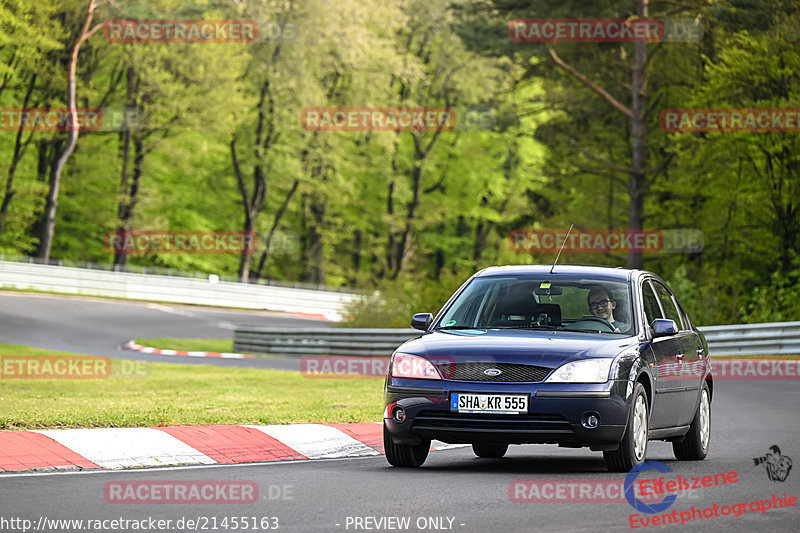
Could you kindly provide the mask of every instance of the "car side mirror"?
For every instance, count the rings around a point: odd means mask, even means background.
[[[679,330],[675,321],[670,319],[655,319],[651,325],[653,332],[653,336],[654,338],[667,336],[677,334]]]
[[[426,331],[432,322],[433,320],[433,315],[430,313],[418,313],[412,316],[410,325],[412,328],[424,331]]]

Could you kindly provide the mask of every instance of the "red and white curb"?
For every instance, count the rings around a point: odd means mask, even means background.
[[[316,313],[294,312],[290,313],[297,317],[309,320],[322,321],[338,321],[342,319],[337,315],[329,315]]]
[[[237,359],[254,357],[252,355],[235,353],[204,352],[200,351],[184,351],[165,349],[159,349],[137,344],[134,340],[130,340],[120,346],[123,349],[145,353],[161,355],[171,355],[195,357],[206,357],[229,358],[233,358]]]
[[[350,423],[342,424],[240,425],[180,426],[152,428],[65,429],[61,430],[0,431],[0,472],[7,471],[112,469],[175,465],[207,465],[273,461],[374,456],[384,454],[382,423]],[[461,446],[434,441],[431,450],[438,450]]]

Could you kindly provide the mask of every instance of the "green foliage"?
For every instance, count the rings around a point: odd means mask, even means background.
[[[786,276],[778,272],[773,272],[768,286],[755,286],[752,291],[752,298],[741,311],[744,323],[796,321],[800,318],[800,256],[794,254],[792,260],[792,268]]]
[[[423,279],[384,283],[380,289],[355,301],[346,307],[343,314],[353,319],[340,325],[357,328],[408,328],[412,315],[419,313],[430,312],[435,316],[452,294],[467,278],[450,277],[437,281]]]
[[[252,43],[112,43],[99,30],[81,47],[76,84],[80,107],[138,108],[142,119],[128,137],[121,131],[83,131],[62,178],[52,255],[56,259],[110,263],[113,257],[103,246],[104,235],[126,222],[134,230],[240,230],[246,214],[230,146],[234,138],[245,190],[251,198],[260,175],[266,191],[253,225],[261,240],[250,270],[256,269],[271,228],[278,232],[260,275],[266,278],[355,287],[381,294],[353,307],[354,325],[406,326],[412,313],[437,310],[455,288],[476,270],[492,264],[550,262],[554,254],[517,254],[509,248],[509,231],[525,228],[627,228],[629,214],[630,120],[553,63],[548,44],[572,67],[629,107],[633,43],[514,43],[506,35],[510,18],[591,16],[609,18],[630,16],[633,3],[616,1],[510,3],[503,0],[218,1],[140,0],[125,2],[99,1],[94,23],[115,19],[253,19],[267,35]],[[663,108],[710,107],[796,108],[800,93],[800,16],[796,4],[783,0],[651,3],[651,16],[701,20],[706,30],[700,43],[650,43],[646,75],[647,171],[645,229],[698,229],[704,234],[704,249],[694,254],[648,254],[643,265],[671,281],[682,304],[698,324],[762,320],[766,316],[796,317],[793,257],[800,253],[800,139],[799,133],[667,133],[658,124]],[[3,1],[0,5],[0,108],[40,107],[65,105],[67,56],[85,17],[88,0]],[[11,198],[0,240],[0,254],[33,255],[48,187],[48,166],[59,157],[67,132],[23,131],[14,180],[10,179],[18,132],[0,129],[0,200]],[[484,110],[489,127],[468,126],[437,132],[309,131],[299,121],[304,109],[314,107],[446,107]],[[128,264],[237,275],[239,256],[152,254],[128,257]],[[624,254],[566,254],[560,262],[625,265]],[[119,210],[129,202],[134,164],[141,174],[129,221],[122,221]],[[294,33],[285,39],[270,39],[268,23],[289,25]],[[142,147],[125,155],[126,138]],[[768,312],[763,305],[771,298],[780,303]]]

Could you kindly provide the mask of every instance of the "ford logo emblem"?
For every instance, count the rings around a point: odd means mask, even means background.
[[[503,372],[500,370],[495,368],[492,368],[484,370],[484,374],[488,376],[497,376],[501,374]]]

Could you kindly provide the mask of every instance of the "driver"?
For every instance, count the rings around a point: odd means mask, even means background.
[[[615,321],[613,312],[617,305],[617,303],[610,291],[604,287],[600,286],[596,286],[589,291],[588,298],[588,302],[590,313],[595,317],[607,320],[614,328],[614,332],[625,332],[630,329],[630,325],[620,321]]]

